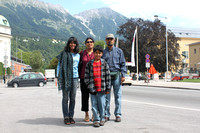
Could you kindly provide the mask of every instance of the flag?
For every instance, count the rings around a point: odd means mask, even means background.
[[[135,42],[137,31],[137,27],[136,27],[133,38],[132,45],[131,56],[131,60],[132,66],[135,66],[135,52],[134,54],[135,48]]]
[[[118,45],[118,39],[117,37],[116,43],[116,47],[120,47]]]

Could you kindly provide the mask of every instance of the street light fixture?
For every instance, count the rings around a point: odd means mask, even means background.
[[[167,36],[168,38],[167,29],[167,21],[165,25],[166,25],[166,72],[165,79],[167,82],[168,72],[168,43],[167,39],[168,41]],[[161,18],[163,18],[167,20],[167,17],[163,17],[156,15],[153,16],[155,17],[153,18],[158,19],[158,17]]]

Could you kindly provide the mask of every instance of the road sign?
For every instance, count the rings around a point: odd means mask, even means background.
[[[149,56],[151,55],[147,54],[144,56],[148,59],[151,57]]]
[[[150,63],[150,59],[146,59],[146,63]]]
[[[146,68],[150,68],[150,63],[148,62],[146,62]]]

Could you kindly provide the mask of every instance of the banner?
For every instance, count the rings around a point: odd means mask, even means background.
[[[137,31],[137,27],[136,27],[133,38],[132,44],[131,57],[132,66],[135,66],[135,52],[134,54],[135,50],[135,42]]]
[[[116,44],[117,49],[119,46],[118,42],[118,38],[117,37]]]

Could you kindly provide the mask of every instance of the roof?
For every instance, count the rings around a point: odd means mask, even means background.
[[[173,32],[176,36],[176,37],[185,38],[200,38],[200,28],[189,28],[175,27],[166,27]]]
[[[8,21],[4,16],[0,15],[0,25],[1,25],[5,26],[10,27],[10,25]]]
[[[200,45],[200,42],[194,42],[196,43],[186,44],[185,45],[185,46],[189,46],[196,45]]]

